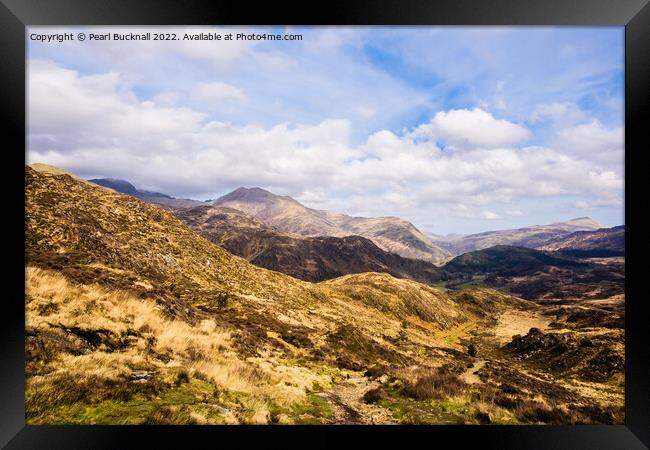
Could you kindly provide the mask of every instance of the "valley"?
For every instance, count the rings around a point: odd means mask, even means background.
[[[260,190],[238,190],[210,204],[158,204],[149,196],[120,194],[115,183],[107,189],[52,168],[26,166],[26,419],[28,424],[605,424],[624,422],[624,261],[582,259],[552,250],[534,250],[507,243],[453,257],[407,221],[395,218],[355,218],[306,208],[293,200]]]
[[[405,258],[381,249],[370,239],[355,235],[340,237],[326,236],[306,237],[293,233],[283,232],[275,228],[257,221],[241,212],[232,208],[203,205],[198,207],[174,209],[174,214],[192,229],[214,243],[260,267],[278,271],[302,280],[315,282],[333,278],[347,274],[369,272],[386,272],[400,278],[407,278],[426,283],[434,283],[445,278],[445,274],[430,262],[416,259]]]

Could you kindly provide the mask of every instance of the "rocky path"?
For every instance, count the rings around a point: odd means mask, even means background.
[[[362,376],[350,376],[350,379],[345,379],[335,385],[331,391],[320,393],[319,396],[329,404],[333,411],[330,423],[339,424],[393,424],[398,422],[392,416],[391,412],[387,409],[375,404],[367,404],[363,402],[363,396],[369,390],[380,386],[379,382],[370,380]]]
[[[460,378],[464,380],[467,384],[477,384],[482,382],[476,373],[483,367],[484,367],[487,361],[483,359],[478,359],[480,360],[475,361],[473,365],[460,375]]]

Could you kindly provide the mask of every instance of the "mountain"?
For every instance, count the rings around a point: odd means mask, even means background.
[[[208,241],[160,206],[89,183],[62,172],[40,171],[25,167],[25,283],[25,421],[30,424],[238,424],[416,423],[433,424],[524,423],[623,423],[622,366],[605,352],[619,340],[599,341],[570,360],[573,365],[596,352],[599,365],[610,369],[585,391],[581,372],[568,377],[545,366],[522,366],[517,359],[526,352],[501,353],[500,347],[535,324],[545,329],[541,314],[548,309],[491,289],[463,289],[452,293],[383,273],[354,274],[320,283],[309,283],[256,266]],[[565,343],[570,346],[583,333],[577,326]],[[496,400],[488,404],[475,392],[488,392]],[[603,334],[590,326],[589,335]],[[562,410],[550,406],[562,403]]]
[[[367,272],[385,272],[399,278],[407,278],[425,283],[434,283],[444,278],[444,273],[431,263],[420,260],[404,258],[396,254],[383,251],[369,239],[359,236],[332,237],[328,236],[307,237],[282,232],[255,220],[240,211],[231,208],[204,205],[176,210],[174,214],[195,231],[214,243],[258,266],[281,272],[306,281],[320,281],[348,274]]]
[[[150,193],[154,195],[149,195],[144,191],[140,191],[136,189],[134,185],[129,182],[125,180],[118,179],[112,178],[105,178],[101,179],[89,179],[90,182],[106,187],[125,194],[144,197],[149,196],[156,196],[172,198],[159,193]]]
[[[288,196],[279,196],[259,188],[240,188],[213,201],[211,205],[232,208],[243,212],[263,223],[274,227],[282,231],[307,236],[346,236],[345,232],[325,214],[319,211],[305,207],[295,200]]]
[[[161,193],[137,189],[133,184],[125,180],[110,178],[103,178],[101,179],[90,179],[89,182],[111,189],[118,192],[136,197],[146,201],[164,206],[175,208],[189,207],[202,204],[202,202],[189,199],[180,199]]]
[[[576,231],[585,230],[596,230],[604,227],[589,217],[582,217],[567,221],[554,223],[546,225],[537,225],[516,229],[483,232],[481,233],[462,236],[440,237],[433,238],[433,242],[454,255],[458,255],[476,250],[480,250],[498,245],[505,245],[535,248],[552,239],[564,237]]]
[[[322,236],[342,237],[352,235],[357,235],[370,239],[381,249],[408,258],[425,260],[435,264],[440,264],[451,257],[449,253],[433,243],[431,239],[407,221],[394,217],[369,218],[349,216],[342,214],[308,208],[288,196],[279,196],[259,188],[239,188],[234,191],[212,202],[214,206],[228,207],[242,211],[263,223],[282,231],[309,237]]]
[[[357,299],[374,308],[386,311],[390,310],[400,319],[404,320],[410,316],[415,316],[438,323],[446,323],[449,328],[463,320],[462,316],[458,316],[458,302],[452,297],[437,289],[408,280],[401,280],[393,281],[389,275],[378,273],[364,273],[348,275],[324,282],[320,284],[334,291],[352,298]],[[490,297],[494,303],[496,298],[493,291]],[[436,301],[432,302],[433,297]]]
[[[503,276],[511,276],[526,275],[550,266],[562,268],[567,267],[587,267],[586,263],[556,256],[537,250],[521,247],[500,245],[489,248],[466,253],[456,257],[444,265],[445,271],[473,274],[497,274]]]
[[[624,293],[625,269],[624,263],[616,261],[601,263],[590,262],[558,253],[542,251],[528,248],[499,245],[489,248],[466,253],[456,257],[441,268],[458,279],[448,283],[448,287],[456,287],[466,285],[484,285],[500,289],[530,300],[548,302],[605,298]]]
[[[376,364],[398,367],[426,361],[425,356],[437,353],[435,340],[425,335],[413,343],[391,340],[403,326],[395,302],[410,302],[409,292],[399,293],[402,281],[386,275],[374,289],[395,291],[397,296],[383,306],[367,304],[326,286],[309,283],[253,265],[201,237],[166,210],[132,196],[117,193],[67,175],[43,173],[26,166],[26,254],[28,274],[27,303],[27,418],[30,423],[85,423],[168,423],[191,418],[216,423],[322,423],[321,408],[334,408],[309,392],[313,389],[333,389],[333,383],[343,383],[350,368],[363,371]],[[410,281],[426,289],[420,298],[436,315],[415,308],[405,320],[415,320],[434,330],[444,330],[469,320],[449,296]],[[83,414],[87,405],[95,408],[91,418]],[[185,401],[184,410],[168,408]],[[415,356],[414,347],[421,348],[422,357]]]
[[[549,240],[536,248],[541,250],[561,252],[562,254],[579,257],[592,257],[623,256],[625,253],[625,225],[608,228],[603,228],[593,231],[577,231],[566,236]]]
[[[328,214],[345,232],[360,235],[370,239],[381,248],[387,251],[398,254],[404,257],[429,261],[434,264],[439,265],[450,259],[452,255],[447,251],[434,244],[429,237],[409,222],[396,217],[386,217],[374,218],[352,217],[341,214],[333,214]]]
[[[487,288],[467,288],[449,292],[409,280],[397,279],[386,273],[353,274],[319,283],[310,283],[255,266],[208,241],[160,206],[86,182],[61,171],[41,171],[25,167],[25,421],[30,424],[356,424],[386,423],[457,424],[622,423],[624,378],[622,359],[623,333],[606,309],[615,303],[584,302],[566,314]],[[544,349],[551,320],[551,313],[559,325],[571,324],[572,328],[540,361],[527,357],[530,349]],[[566,363],[574,369],[565,374],[556,357],[562,346],[577,350]],[[599,315],[589,316],[591,309],[599,310],[611,327],[601,329]],[[545,333],[518,341],[534,325]]]

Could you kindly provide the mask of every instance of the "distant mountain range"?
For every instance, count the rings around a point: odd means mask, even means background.
[[[205,203],[196,200],[188,199],[180,199],[161,193],[137,189],[133,184],[125,180],[110,178],[102,178],[100,179],[90,179],[89,182],[111,189],[118,192],[133,196],[152,203],[171,208],[182,208],[200,205]]]
[[[536,225],[517,229],[490,231],[475,234],[460,236],[456,235],[446,236],[432,236],[432,242],[448,251],[454,256],[473,251],[480,250],[498,245],[507,245],[531,248],[537,248],[552,240],[561,238],[577,231],[591,231],[605,228],[601,224],[588,217],[582,217],[571,220],[544,225]]]
[[[489,248],[466,253],[456,257],[445,265],[444,269],[451,272],[455,272],[475,274],[497,274],[501,276],[515,276],[526,275],[550,266],[562,268],[567,267],[579,267],[586,266],[586,263],[556,256],[542,251],[521,247],[498,245]]]
[[[442,268],[389,253],[362,236],[305,236],[271,227],[245,212],[203,202],[199,208],[163,207],[155,200],[174,200],[118,182],[108,189],[50,166],[25,166],[25,419],[28,424],[341,424],[413,423],[432,424],[541,424],[620,424],[624,417],[624,258],[600,258],[590,261],[541,250],[499,245],[459,256]],[[377,272],[353,273],[316,283],[254,265],[234,252],[287,271],[306,265],[307,275],[326,276],[336,271],[382,270],[413,278],[453,274],[452,278],[434,286]],[[330,213],[313,214],[294,204],[293,226],[337,215]],[[348,218],[364,232],[373,233],[390,221]],[[242,207],[249,205],[271,213],[264,204],[239,200]],[[494,394],[488,405],[476,391]],[[335,219],[333,232],[345,228]],[[403,221],[394,222],[417,235]],[[271,204],[277,196],[262,193]],[[115,189],[131,190],[130,196]]]
[[[554,252],[504,245],[499,245],[466,253],[456,257],[441,267],[449,276],[461,280],[452,282],[452,286],[459,286],[470,282],[506,290],[528,300],[559,301],[565,299],[588,298],[603,298],[624,293],[625,268],[623,263],[611,258],[606,262],[597,262],[568,255],[561,252]]]
[[[263,223],[274,227],[282,231],[309,237],[320,236],[329,236],[340,237],[354,235],[362,236],[371,240],[380,248],[407,258],[426,260],[434,264],[440,264],[449,259],[452,255],[432,242],[430,238],[409,222],[396,217],[382,217],[376,218],[354,217],[343,214],[308,208],[288,196],[280,196],[259,188],[240,188],[212,202],[213,205],[233,208],[243,212]]]
[[[538,248],[542,250],[561,252],[566,255],[580,257],[594,257],[623,256],[625,253],[625,225],[608,228],[602,228],[592,231],[578,231],[565,236],[556,238],[546,242]]]
[[[439,273],[427,265],[419,265],[405,259],[422,261],[441,266],[456,256],[501,245],[562,252],[566,256],[615,256],[624,254],[624,226],[608,229],[592,219],[585,217],[544,225],[536,225],[517,229],[490,231],[468,235],[451,234],[446,236],[428,235],[419,230],[411,223],[397,217],[365,218],[309,208],[288,196],[280,196],[260,188],[239,188],[215,200],[204,202],[188,199],[179,199],[162,193],[140,190],[128,181],[110,178],[88,180],[91,182],[162,206],[173,211],[186,222],[213,241],[256,264],[306,280],[322,280],[348,273],[366,271],[381,271],[425,282],[440,278]]]
[[[175,210],[175,215],[195,231],[234,254],[243,257],[258,266],[278,271],[306,281],[321,281],[349,274],[368,272],[385,272],[399,278],[405,278],[426,283],[434,283],[444,278],[444,273],[430,262],[414,259],[405,258],[381,249],[369,239],[354,235],[341,237],[325,236],[306,237],[291,233],[286,233],[270,226],[265,225],[236,209],[206,205]]]

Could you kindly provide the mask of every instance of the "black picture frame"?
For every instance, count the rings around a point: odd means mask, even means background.
[[[4,218],[5,242],[14,244],[5,265],[5,284],[11,287],[2,304],[0,395],[0,444],[12,449],[41,448],[147,448],[188,446],[200,439],[212,446],[225,445],[225,437],[242,444],[254,437],[264,439],[266,445],[332,446],[347,440],[350,433],[382,444],[394,439],[399,444],[436,446],[451,441],[456,446],[469,441],[487,448],[622,449],[648,448],[650,444],[650,365],[642,290],[643,280],[635,277],[644,252],[640,197],[633,185],[643,186],[645,166],[640,163],[647,126],[642,116],[650,107],[650,7],[647,0],[497,0],[487,1],[465,0],[424,1],[420,0],[345,1],[300,5],[266,2],[255,5],[233,0],[201,1],[150,0],[134,2],[123,0],[0,0],[0,43],[3,133],[4,141],[2,182],[6,184],[4,202],[8,211]],[[626,293],[626,359],[625,426],[480,426],[320,427],[260,427],[246,426],[228,427],[26,426],[24,414],[24,303],[20,300],[24,295],[24,249],[18,236],[24,237],[24,193],[24,154],[18,150],[25,147],[25,27],[32,25],[201,25],[205,24],[254,25],[573,25],[581,26],[610,25],[625,26],[625,151]]]

